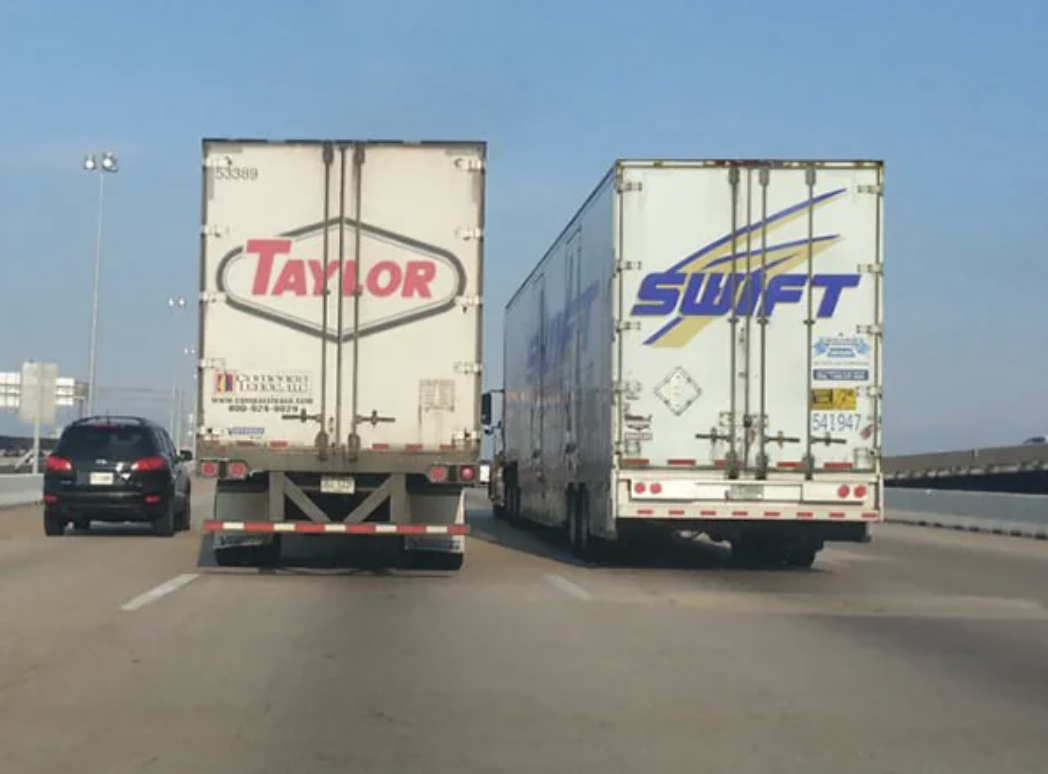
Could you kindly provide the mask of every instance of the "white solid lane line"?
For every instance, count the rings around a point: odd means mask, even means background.
[[[198,578],[200,574],[182,574],[132,599],[120,608],[125,611],[135,611],[157,600],[182,588]]]
[[[587,590],[564,577],[560,575],[552,574],[548,574],[544,576],[546,581],[560,590],[580,600],[588,601],[592,599],[591,595]]]

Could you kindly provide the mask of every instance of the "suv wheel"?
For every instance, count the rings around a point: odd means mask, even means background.
[[[155,531],[157,536],[167,538],[174,536],[175,532],[175,513],[174,502],[170,501],[166,507],[162,516],[154,522]]]
[[[45,514],[44,519],[44,525],[45,535],[49,537],[59,537],[64,535],[66,524],[65,520],[60,517]]]

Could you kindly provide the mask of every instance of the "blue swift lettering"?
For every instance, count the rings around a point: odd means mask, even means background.
[[[670,271],[644,276],[631,312],[633,316],[664,317],[675,313],[680,317],[720,317],[732,311],[741,316],[770,316],[778,305],[801,303],[806,289],[817,294],[815,300],[816,315],[822,319],[834,316],[845,290],[859,286],[861,277],[857,274],[816,274],[811,277],[802,273],[781,274],[765,277],[762,272],[726,274],[720,273],[687,273]]]

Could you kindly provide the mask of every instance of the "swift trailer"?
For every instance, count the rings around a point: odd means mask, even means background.
[[[282,535],[289,533],[383,537],[409,560],[455,571],[463,564],[465,525],[464,493],[480,478],[481,307],[486,147],[485,143],[207,140],[203,141],[203,201],[197,447],[198,473],[218,480],[214,514],[204,528],[214,534],[219,563],[276,563]]]
[[[701,534],[731,544],[733,555],[751,565],[809,566],[827,541],[866,542],[882,516],[881,432],[883,203],[883,163],[876,161],[626,161],[617,161],[506,306],[502,423],[495,425],[500,469],[492,472],[495,511],[567,530],[574,551],[584,557],[600,546],[655,530],[660,534]],[[490,429],[491,393],[483,398],[483,415]]]

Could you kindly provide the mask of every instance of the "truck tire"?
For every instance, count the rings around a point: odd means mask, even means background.
[[[215,548],[214,553],[216,564],[221,567],[244,567],[271,568],[279,565],[282,551],[281,536],[278,535],[264,545],[252,546],[235,545],[224,548]]]

